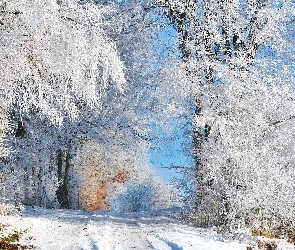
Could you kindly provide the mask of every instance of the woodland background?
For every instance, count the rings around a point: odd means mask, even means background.
[[[291,0],[164,0],[154,1],[144,0],[130,1],[21,0],[15,1],[1,0],[0,5],[0,44],[1,172],[0,195],[3,203],[51,208],[65,208],[93,210],[110,209],[127,212],[178,205],[188,207],[187,214],[196,225],[207,226],[215,225],[230,233],[242,228],[251,228],[254,234],[294,237],[295,196],[294,141],[295,96],[294,87],[294,33],[295,2]],[[150,148],[167,146],[171,140],[171,120],[174,126],[182,130],[184,152],[193,159],[189,167],[171,166],[181,174],[175,185],[166,185],[147,163]],[[172,43],[163,43],[159,36],[168,36]]]

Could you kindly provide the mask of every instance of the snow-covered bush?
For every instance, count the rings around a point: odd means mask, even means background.
[[[179,197],[179,190],[169,184],[164,183],[160,176],[154,171],[150,169],[145,165],[142,166],[138,165],[133,173],[132,179],[131,177],[129,182],[128,179],[120,188],[109,197],[108,202],[111,209],[117,212],[138,212],[136,211],[164,208],[168,208],[174,206],[180,206],[181,204]]]
[[[0,216],[7,215],[17,215],[21,213],[21,211],[25,208],[20,204],[16,204],[18,203],[13,204],[11,200],[6,200],[2,199],[0,203]]]
[[[127,190],[123,193],[119,194],[113,201],[111,200],[110,202],[112,210],[122,212],[136,212],[150,209],[153,207],[154,191],[151,186],[144,183],[140,183],[142,184],[130,184],[127,186]]]

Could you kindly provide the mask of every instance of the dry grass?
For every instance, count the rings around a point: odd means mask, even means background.
[[[255,228],[251,230],[252,236],[262,236],[266,237],[270,239],[275,238],[283,238],[287,239],[288,242],[295,245],[295,229],[291,228],[284,229],[280,228],[271,229],[267,228]],[[274,249],[274,245],[270,245],[271,241],[266,241],[267,243],[264,247],[263,244],[260,244],[261,248],[259,249],[265,249],[269,250],[276,249],[275,247]]]
[[[257,240],[258,249],[267,250],[276,250],[277,248],[277,243],[275,241],[263,240]]]
[[[0,241],[0,249],[3,250],[18,250],[29,249],[33,249],[37,248],[32,245],[27,245],[29,246],[19,244],[4,242],[6,241]]]
[[[22,245],[18,243],[14,243],[17,242],[18,242],[23,234],[27,232],[27,230],[19,230],[21,231],[14,230],[14,231],[6,236],[2,236],[0,239],[0,249],[3,250],[14,250],[31,249],[35,249],[35,246],[31,245]],[[3,227],[0,228],[3,229]]]
[[[251,230],[252,237],[253,236],[263,236],[269,238],[275,238],[277,236],[274,230],[271,230],[267,228],[255,228]]]
[[[295,245],[295,229],[291,230],[290,231],[288,234],[288,242],[291,243]]]

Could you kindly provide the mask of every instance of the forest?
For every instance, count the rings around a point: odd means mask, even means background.
[[[183,207],[182,218],[197,227],[214,227],[220,232],[232,235],[247,229],[252,235],[286,239],[295,244],[295,91],[294,87],[295,67],[295,0],[38,0],[0,0],[0,211],[2,215],[12,214],[24,207],[51,209],[69,209],[90,211],[105,210],[128,213],[175,207]],[[172,183],[166,183],[148,161],[150,152],[156,148],[166,148],[177,139],[181,141],[180,149],[191,159],[188,166],[170,166],[179,176]],[[175,134],[175,129],[182,131],[181,135]]]

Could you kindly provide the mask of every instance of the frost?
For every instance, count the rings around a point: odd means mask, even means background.
[[[294,190],[294,139],[295,99],[294,82],[294,1],[231,0],[225,1],[214,0],[104,1],[84,1],[64,0],[58,1],[20,0],[0,2],[0,110],[1,196],[12,203],[51,208],[96,210],[112,210],[129,213],[181,205],[187,206],[186,218],[199,226],[215,226],[224,233],[238,233],[250,230],[253,235],[260,235],[293,238],[294,234],[295,199]],[[166,183],[150,169],[147,159],[151,147],[169,147],[177,140],[191,160],[188,170],[183,166],[175,167],[184,175],[175,181],[179,190]],[[172,127],[182,131],[185,139],[179,138]]]
[[[12,105],[20,105],[25,112],[32,108],[39,110],[53,122],[60,124],[65,113],[77,118],[79,111],[77,100],[85,102],[91,108],[100,107],[100,99],[111,80],[122,90],[125,83],[124,69],[115,45],[99,26],[104,10],[103,6],[96,6],[92,4],[79,5],[76,1],[53,1],[44,2],[40,1],[23,1],[6,1],[1,14],[1,37],[0,41],[1,49],[0,55],[1,87],[3,93],[1,103],[5,106],[1,108],[7,109]]]

